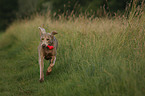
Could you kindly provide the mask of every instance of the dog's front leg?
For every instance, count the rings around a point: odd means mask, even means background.
[[[51,72],[56,60],[56,56],[52,56],[52,58],[50,62],[50,65],[47,70],[46,75],[49,75]]]
[[[39,52],[39,60],[40,72],[40,77],[39,81],[42,82],[44,81],[44,72],[43,74],[44,64],[43,59],[44,59],[42,54]]]

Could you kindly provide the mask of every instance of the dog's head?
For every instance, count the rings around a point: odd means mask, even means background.
[[[41,46],[44,47],[49,46],[47,45],[52,45],[54,37],[55,34],[59,34],[55,31],[54,31],[50,33],[46,33],[45,29],[40,27],[39,26],[40,32],[40,36]]]

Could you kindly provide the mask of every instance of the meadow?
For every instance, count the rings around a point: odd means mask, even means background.
[[[73,17],[73,16],[66,20],[64,16],[60,16],[58,20],[50,18],[49,14],[44,16],[38,15],[34,16],[32,19],[18,20],[13,23],[6,31],[5,33],[0,34],[0,96],[144,96],[145,92],[145,15],[143,12],[142,15],[138,16],[131,15],[127,18],[123,17],[118,17],[110,18],[106,17],[102,18],[88,18],[85,16]],[[45,76],[45,80],[43,83],[39,83],[39,73],[38,54],[37,49],[40,40],[39,31],[38,27],[42,25],[42,23],[48,32],[55,30],[59,33],[55,36],[57,37],[59,44],[57,58],[56,63],[50,76],[46,76],[46,70],[49,65],[48,61],[45,61],[45,66],[44,70]]]

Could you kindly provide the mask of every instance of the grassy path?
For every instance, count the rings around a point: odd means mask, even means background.
[[[39,69],[37,47],[39,43],[39,35],[38,26],[43,23],[43,17],[37,17],[33,20],[20,21],[13,24],[4,34],[0,34],[0,96],[65,96],[128,96],[143,96],[145,93],[144,81],[145,65],[144,66],[145,61],[144,57],[145,49],[144,44],[145,38],[143,23],[144,18],[137,22],[131,22],[129,27],[127,20],[121,20],[117,19],[113,20],[105,19],[95,19],[91,21],[87,19],[77,18],[73,21],[58,20],[52,22],[49,17],[46,21],[48,26],[45,28],[50,32],[55,29],[59,34],[57,36],[59,43],[58,54],[55,66],[51,75],[46,77],[45,78],[45,82],[39,84]],[[44,73],[45,73],[49,63],[45,60],[45,67]]]

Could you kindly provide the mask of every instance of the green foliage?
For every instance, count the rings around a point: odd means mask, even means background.
[[[96,16],[100,16],[107,15],[103,12],[106,11],[107,13],[109,12],[117,12],[119,10],[123,10],[121,11],[125,10],[126,4],[131,2],[129,1],[131,0],[119,0],[121,1],[115,0],[51,0],[51,1],[53,5],[52,11],[57,12],[55,13],[60,14],[64,13],[65,15],[67,14],[71,14],[72,11],[77,14],[78,13],[84,13],[88,12],[91,13]]]
[[[48,7],[49,9],[50,4],[47,2],[46,1],[46,0],[18,0],[18,5],[19,5],[18,9],[19,7],[18,14],[17,12],[18,17],[23,18],[28,17],[35,13],[39,12],[40,13],[44,13],[45,12],[46,13]],[[50,0],[47,0],[48,1]]]
[[[47,12],[49,10],[51,11],[53,15],[57,16],[61,14],[63,14],[66,16],[68,16],[73,13],[77,16],[81,13],[86,14],[87,11],[90,15],[101,16],[106,15],[106,11],[108,14],[108,12],[113,13],[117,11],[118,10],[124,10],[126,6],[126,4],[131,0],[125,0],[121,1],[115,0],[79,0],[1,0],[0,3],[0,30],[6,29],[6,28],[14,19],[18,18],[23,19],[27,17],[32,17],[30,16],[37,13],[43,14]]]
[[[38,11],[36,10],[37,8],[37,2],[40,0],[18,0],[19,7],[18,14],[18,15],[26,17],[27,16],[28,16],[34,12]]]
[[[6,26],[10,25],[13,20],[16,16],[16,14],[15,16],[18,7],[17,0],[0,0],[0,30],[5,30],[6,28]]]
[[[52,14],[52,16],[58,17],[63,14],[64,15],[67,17],[73,14],[75,14],[75,16],[79,16],[81,14],[90,14],[86,17],[94,16],[95,17],[110,16],[114,16],[118,12],[120,16],[120,13],[124,12],[125,8],[130,4],[127,3],[130,3],[131,7],[133,1],[137,1],[136,3],[140,5],[141,5],[142,0],[104,0],[1,0],[0,3],[0,30],[4,30],[10,23],[16,19],[20,19],[29,18],[33,15],[36,14],[46,14],[49,10]]]

